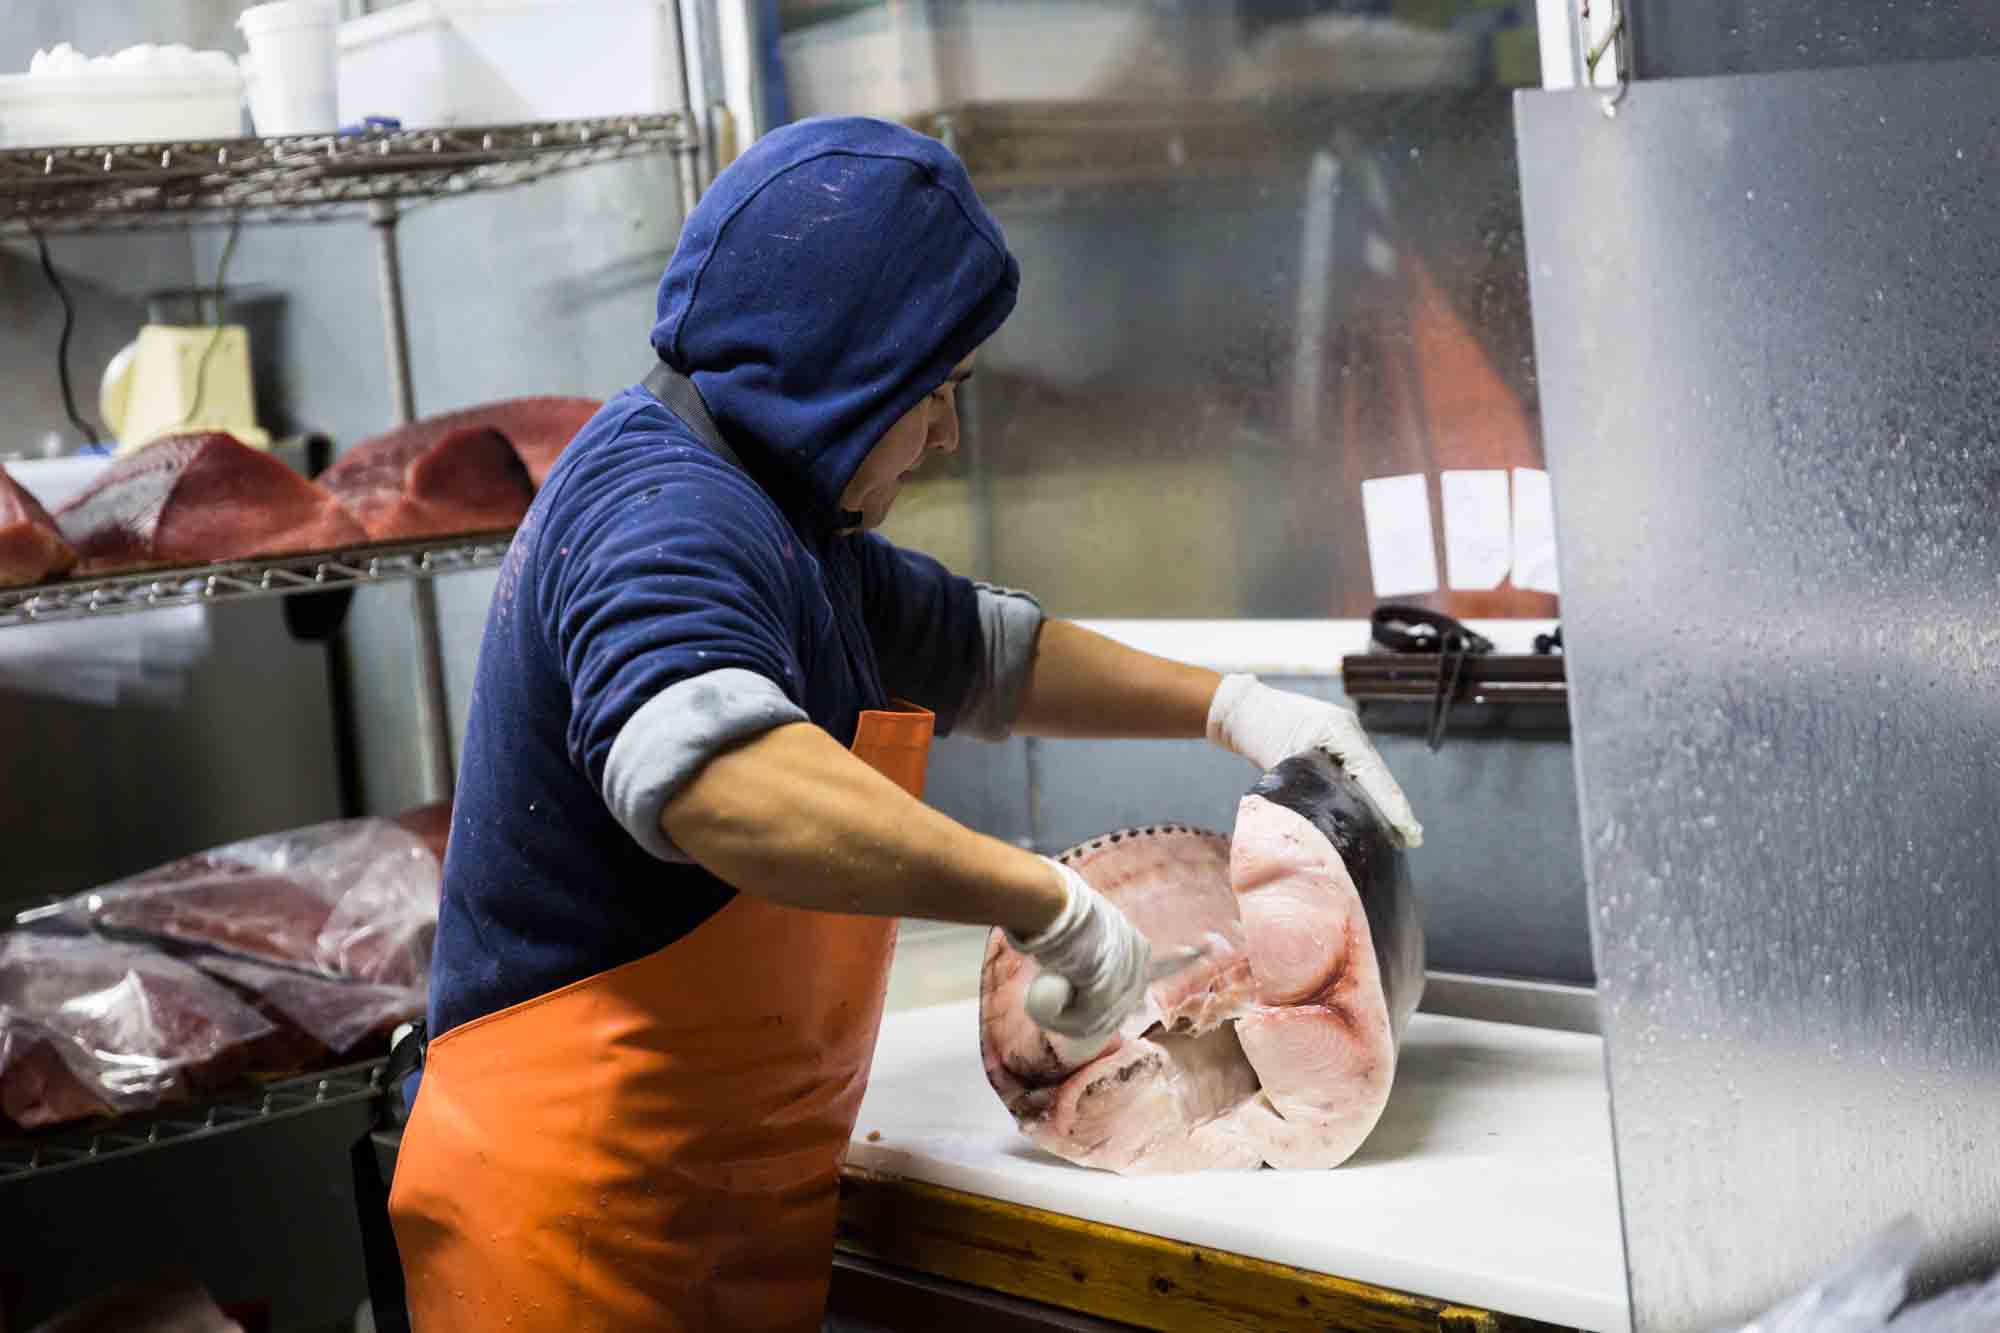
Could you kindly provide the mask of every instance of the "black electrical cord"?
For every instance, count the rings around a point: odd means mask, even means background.
[[[1419,607],[1387,604],[1378,606],[1371,618],[1371,637],[1376,643],[1399,653],[1440,653],[1427,733],[1428,748],[1434,753],[1440,748],[1449,724],[1450,708],[1456,700],[1466,657],[1492,652],[1494,643],[1449,616]]]
[[[102,442],[96,427],[81,415],[76,405],[69,369],[69,348],[75,324],[75,309],[68,293],[53,263],[45,236],[38,230],[35,234],[41,267],[48,282],[58,297],[63,311],[63,323],[57,347],[57,366],[62,397],[67,418],[84,436],[89,445],[96,446]]]
[[[184,427],[193,422],[199,413],[204,399],[206,376],[211,357],[222,338],[224,326],[224,291],[229,264],[241,230],[242,220],[240,213],[234,217],[217,266],[211,318],[213,329],[197,366],[193,399],[181,422]]]

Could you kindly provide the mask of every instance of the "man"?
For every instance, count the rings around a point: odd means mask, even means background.
[[[871,534],[925,455],[957,447],[956,388],[1014,304],[1019,270],[957,160],[935,141],[879,121],[826,119],[776,130],[722,174],[689,220],[660,287],[654,372],[609,402],[564,453],[519,532],[501,575],[479,662],[449,851],[432,984],[430,1040],[391,1203],[417,1329],[817,1329],[829,1273],[838,1159],[851,1133],[881,1012],[895,917],[1002,925],[1049,975],[1030,1008],[1047,1029],[1100,1040],[1139,1002],[1150,955],[1143,937],[1071,870],[957,824],[919,802],[931,732],[1210,738],[1264,767],[1314,745],[1336,753],[1411,843],[1419,834],[1406,803],[1348,713],[1324,703],[1136,653],[1043,614],[1027,596],[975,586]]]

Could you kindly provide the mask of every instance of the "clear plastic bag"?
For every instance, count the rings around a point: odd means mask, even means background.
[[[277,1032],[275,1025],[197,969],[146,947],[96,938],[14,932],[0,938],[0,1109],[11,1122],[28,1129],[100,1113],[142,1110],[230,1080],[248,1068],[254,1044]]]
[[[1829,1270],[1811,1285],[1733,1333],[1991,1333],[2000,1326],[2000,1273],[1986,1281],[1950,1289],[1931,1299],[1905,1307],[1909,1277],[1924,1251],[1924,1231],[1914,1218],[1905,1215],[1876,1237],[1855,1257]]]
[[[24,921],[55,917],[74,923],[202,946],[253,959],[308,967],[384,984],[421,985],[426,982],[442,872],[425,839],[389,820],[369,818],[335,822],[254,838],[206,851],[23,915]]]
[[[374,1035],[386,1036],[396,1025],[423,1014],[426,994],[419,988],[323,978],[248,960],[214,957],[201,959],[200,968],[253,994],[273,1015],[311,1038],[316,1044],[337,1055],[348,1053]]]

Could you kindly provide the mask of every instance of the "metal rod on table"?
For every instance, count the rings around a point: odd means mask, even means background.
[[[432,802],[449,798],[455,783],[443,649],[434,581],[422,576],[410,584],[415,641],[417,725],[424,799]],[[370,223],[376,237],[390,379],[398,423],[408,425],[416,416],[409,355],[406,318],[397,241],[398,207],[394,200],[382,199],[370,203]]]
[[[1026,831],[1024,844],[1027,850],[1044,853],[1041,813],[1042,793],[1041,752],[1038,737],[1028,736],[1023,738]]]

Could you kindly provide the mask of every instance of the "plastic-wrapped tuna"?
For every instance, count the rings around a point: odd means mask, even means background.
[[[441,870],[426,830],[414,832],[393,820],[364,818],[257,837],[191,855],[155,869],[23,914],[23,921],[65,920],[73,924],[210,948],[261,961],[305,967],[373,983],[411,987],[426,986],[439,901]]]
[[[147,947],[95,938],[16,932],[0,937],[0,1118],[27,1129],[92,1116],[139,1111],[227,1082],[252,1066],[256,1045],[277,1033],[274,1025],[211,978],[183,963]]]

